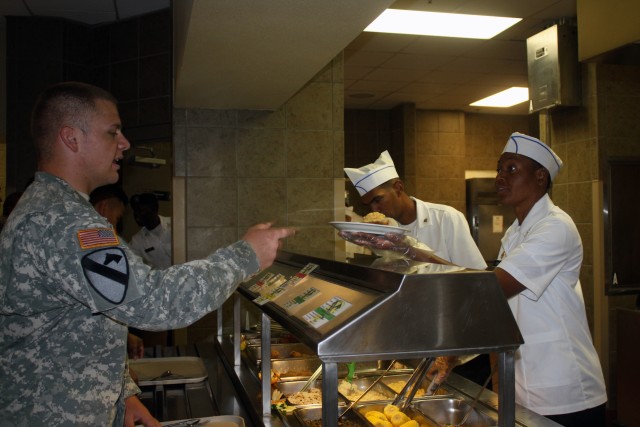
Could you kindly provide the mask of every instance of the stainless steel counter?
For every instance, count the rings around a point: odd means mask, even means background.
[[[425,264],[393,262],[368,266],[354,265],[296,254],[281,252],[273,266],[241,286],[226,312],[233,313],[231,323],[218,311],[218,344],[234,383],[246,395],[247,411],[255,410],[254,422],[280,427],[282,420],[270,412],[271,325],[274,320],[314,351],[322,363],[322,416],[326,426],[337,427],[338,403],[338,365],[342,362],[424,358],[446,355],[462,356],[481,353],[497,353],[500,378],[499,395],[486,391],[482,400],[486,410],[496,414],[499,426],[528,425],[555,425],[543,418],[515,406],[514,353],[522,341],[518,328],[493,274]],[[261,355],[263,380],[260,384],[240,359],[240,335],[243,303],[261,311]],[[453,374],[451,378],[452,391],[468,397],[467,388],[473,390],[475,384]]]

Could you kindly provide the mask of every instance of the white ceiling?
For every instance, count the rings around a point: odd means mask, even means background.
[[[212,108],[254,108],[275,109],[295,93],[341,51],[345,51],[345,108],[387,109],[409,101],[421,109],[480,111],[496,113],[527,114],[527,102],[506,110],[469,108],[469,103],[514,85],[527,86],[526,39],[562,19],[576,19],[576,0],[396,0],[264,0],[174,0],[176,45],[176,105]],[[479,40],[369,33],[361,32],[385,7],[517,17],[525,19],[491,40]],[[170,0],[0,0],[0,15],[28,15],[64,17],[94,25],[109,22],[168,7]]]

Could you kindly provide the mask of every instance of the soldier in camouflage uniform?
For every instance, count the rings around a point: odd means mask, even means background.
[[[61,83],[45,91],[34,108],[32,131],[38,157],[38,172],[0,235],[0,375],[2,379],[0,398],[0,426],[71,425],[98,426],[133,426],[135,422],[149,426],[160,425],[135,396],[139,391],[127,373],[126,358],[127,325],[154,331],[185,327],[221,305],[232,293],[238,284],[273,262],[280,239],[292,235],[294,230],[262,224],[250,228],[241,240],[202,259],[160,270],[151,269],[122,242],[107,220],[99,215],[88,201],[88,194],[96,187],[117,181],[120,160],[130,145],[123,135],[115,101],[110,94],[92,86],[78,83]]]

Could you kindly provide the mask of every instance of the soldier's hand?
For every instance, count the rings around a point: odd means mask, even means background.
[[[138,424],[142,424],[146,427],[160,427],[161,425],[159,421],[153,417],[138,397],[135,395],[125,399],[125,420],[124,427],[133,427]]]
[[[295,230],[291,228],[272,227],[270,222],[269,223],[258,224],[248,229],[242,238],[250,244],[257,255],[261,271],[271,265],[275,259],[280,243],[280,239],[295,235]]]

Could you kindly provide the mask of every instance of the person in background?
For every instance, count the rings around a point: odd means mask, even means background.
[[[172,265],[172,239],[171,218],[159,215],[159,206],[158,201],[155,195],[151,193],[144,193],[131,196],[131,206],[133,210],[134,218],[136,222],[141,228],[137,233],[132,236],[130,243],[130,247],[142,257],[151,266],[162,269],[167,268]]]
[[[97,188],[91,192],[89,198],[90,202],[99,214],[105,218],[120,235],[122,231],[122,220],[128,201],[128,197],[120,185],[116,184],[109,184]],[[130,359],[144,358],[144,343],[143,339],[129,331],[127,338],[127,345],[128,355]],[[129,369],[132,378],[137,384],[137,376],[133,370]]]
[[[270,223],[259,224],[249,228],[240,240],[201,259],[162,270],[149,268],[119,237],[108,221],[98,213],[89,202],[89,195],[95,188],[118,181],[120,163],[130,145],[123,133],[115,97],[94,85],[65,81],[45,89],[39,97],[33,110],[31,127],[37,162],[35,180],[27,188],[0,235],[0,376],[3,382],[0,397],[0,418],[3,426],[54,425],[131,426],[138,424],[155,427],[160,426],[136,396],[140,391],[126,371],[127,325],[154,331],[185,327],[217,308],[232,294],[238,285],[273,263],[282,239],[295,234],[294,229],[273,227]]]
[[[487,265],[472,238],[467,221],[462,213],[449,206],[426,202],[410,196],[405,192],[404,183],[399,177],[392,159],[388,151],[384,151],[374,163],[358,168],[344,168],[345,172],[359,193],[363,203],[373,211],[382,213],[386,216],[394,219],[404,228],[409,230],[409,236],[433,250],[437,256],[463,267],[475,269],[486,269]]]
[[[6,222],[9,215],[13,210],[21,197],[23,193],[21,192],[15,192],[8,195],[5,200],[3,206],[2,214],[2,218],[0,218],[0,231],[3,227]]]
[[[118,234],[122,234],[122,219],[129,201],[127,196],[120,184],[110,184],[96,188],[90,193],[90,202],[99,214],[108,220]]]
[[[510,136],[498,161],[495,188],[502,204],[513,207],[516,219],[503,236],[499,257],[500,261],[494,271],[498,283],[501,287],[524,339],[524,344],[517,350],[515,360],[516,403],[567,427],[605,426],[607,394],[601,365],[590,334],[579,276],[583,257],[582,242],[575,224],[569,215],[554,204],[547,193],[564,163],[543,141],[517,132]],[[416,260],[449,264],[448,262],[419,249],[409,248],[393,235],[380,237],[359,234],[343,236],[364,245],[400,251]],[[439,358],[441,373],[450,371],[453,358]]]

